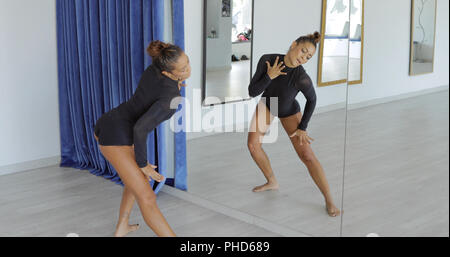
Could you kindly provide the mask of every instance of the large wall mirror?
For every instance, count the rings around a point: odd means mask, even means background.
[[[433,72],[434,64],[435,36],[436,22],[436,11],[437,5],[436,0],[412,0],[411,32],[410,75],[417,75],[431,73]]]
[[[189,173],[188,186],[188,193],[219,206],[222,211],[238,216],[247,222],[270,227],[277,234],[287,236],[339,236],[341,229],[341,216],[335,217],[328,213],[326,205],[329,199],[337,209],[342,206],[346,116],[349,36],[351,31],[356,34],[357,29],[352,30],[350,24],[350,7],[349,0],[344,1],[330,1],[330,11],[335,17],[330,23],[329,40],[325,45],[330,53],[328,60],[331,68],[326,74],[328,81],[342,80],[338,87],[317,90],[315,62],[319,56],[319,51],[303,68],[313,82],[317,98],[317,105],[308,127],[308,132],[314,140],[310,147],[314,152],[315,165],[304,165],[305,158],[288,135],[284,122],[274,117],[264,136],[260,138],[262,145],[256,150],[253,143],[248,141],[249,136],[246,128],[244,134],[238,131],[240,124],[234,123],[236,129],[227,133],[220,133],[187,141],[187,160]],[[205,14],[205,25],[204,88],[205,96],[203,105],[209,106],[226,102],[224,97],[237,96],[244,99],[247,95],[252,72],[252,63],[241,56],[248,54],[254,38],[255,44],[253,55],[253,71],[261,56],[268,54],[285,55],[295,39],[320,29],[320,20],[322,13],[322,4],[316,0],[301,1],[297,0],[285,0],[275,3],[275,1],[247,0],[232,1],[204,0]],[[229,104],[225,107],[234,107],[236,117],[248,115],[249,122],[254,118],[257,106],[252,107],[252,100],[241,104]],[[279,189],[261,186],[268,182],[264,172],[272,172],[279,185]],[[308,102],[303,92],[298,92],[296,99],[303,114]],[[254,3],[255,25],[248,24],[252,15],[249,9]],[[244,35],[249,28],[254,28],[258,32],[254,35]],[[309,24],[312,26],[293,26],[288,24]],[[221,106],[216,106],[213,111],[221,112]],[[286,93],[293,92],[290,87],[286,87]],[[322,180],[313,179],[312,176],[321,176]],[[326,175],[327,183],[323,182]]]
[[[253,0],[204,0],[203,57],[203,79],[202,102],[203,106],[208,106],[239,101],[248,100],[248,86],[251,80],[252,66],[253,26]]]
[[[376,67],[377,61],[384,60],[383,52],[398,51],[396,46],[377,46],[385,38],[371,38],[371,48],[377,56],[372,55],[366,63],[375,68],[379,74],[389,73],[380,85],[380,78],[367,76],[364,80],[364,87],[349,86],[347,97],[344,192],[343,203],[344,214],[342,226],[342,236],[347,237],[363,236],[398,237],[448,236],[448,197],[448,173],[448,88],[430,93],[426,89],[439,82],[432,82],[432,78],[422,78],[417,81],[403,80],[409,74],[402,74],[402,70],[411,68],[411,75],[433,72],[433,60],[436,7],[436,0],[412,0],[412,18],[401,11],[391,10],[385,13],[386,17],[380,17],[372,26],[384,29],[389,35],[389,39],[403,43],[404,38],[402,33],[397,33],[398,28],[411,19],[411,65],[405,60],[401,49],[392,56],[384,67]],[[411,133],[410,127],[415,126],[421,123],[421,131],[426,131],[427,139],[417,144],[417,138],[422,133]],[[379,1],[371,1],[376,10],[366,9],[367,13],[377,14]],[[401,7],[409,8],[408,1],[402,1]],[[411,83],[416,87],[421,86],[422,90],[410,87]],[[349,72],[350,82],[355,73]],[[442,42],[447,42],[446,35],[443,35]],[[350,53],[350,67],[354,58]],[[351,14],[351,25],[355,18]],[[438,17],[438,23],[445,20]],[[400,24],[390,24],[397,20]],[[441,28],[445,29],[446,24],[442,24]],[[447,53],[444,48],[443,54]]]
[[[322,9],[322,19],[321,34],[325,36],[321,40],[319,59],[318,86],[327,86],[345,83],[347,82],[347,72],[349,75],[349,84],[357,84],[362,82],[363,53],[364,31],[364,0],[323,0]]]

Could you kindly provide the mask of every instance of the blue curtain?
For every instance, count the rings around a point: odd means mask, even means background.
[[[182,131],[175,133],[175,161],[174,182],[174,186],[179,189],[183,190],[187,190],[187,174],[186,151],[186,137],[185,132],[186,128],[183,127]],[[172,4],[173,14],[172,12],[173,22],[173,39],[174,43],[184,49],[185,36],[184,25],[184,4],[183,0],[173,0]],[[182,117],[179,124],[185,126],[186,122],[182,120],[185,119],[185,109],[180,107],[178,111],[183,112]],[[185,97],[185,88],[183,88],[181,92],[181,96]]]
[[[153,40],[163,40],[164,18],[164,0],[56,0],[57,22],[59,95],[61,148],[61,166],[87,170],[94,174],[111,180],[118,184],[123,185],[116,171],[102,156],[93,135],[93,129],[96,121],[105,113],[129,99],[137,88],[139,80],[145,68],[151,64],[151,58],[146,56],[145,51],[146,46]],[[149,162],[158,166],[158,171],[167,178],[167,153],[164,142],[166,122],[155,129],[148,137],[148,158]],[[156,194],[165,183],[152,183]],[[176,159],[181,163],[186,163],[185,155]],[[186,169],[174,172],[186,175]],[[177,140],[185,149],[185,141]]]

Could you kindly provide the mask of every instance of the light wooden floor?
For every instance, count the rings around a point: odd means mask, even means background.
[[[208,71],[206,77],[206,94],[205,104],[209,105],[212,104],[219,104],[223,102],[241,99],[245,99],[249,98],[248,93],[248,86],[251,80],[250,75],[250,61],[241,61],[237,62],[232,62],[232,69],[223,71]],[[208,97],[215,97],[219,99],[213,99]],[[239,98],[237,99],[225,99],[227,98]]]
[[[261,218],[274,223],[297,230],[305,234],[315,236],[339,236],[340,230],[341,218],[330,218],[325,211],[323,197],[313,182],[306,168],[298,157],[281,124],[271,126],[272,133],[278,127],[279,136],[276,143],[262,145],[269,157],[274,172],[280,185],[279,191],[254,193],[250,190],[255,186],[265,183],[265,178],[254,162],[247,148],[247,133],[227,133],[190,140],[187,145],[188,159],[188,192],[206,199]],[[341,110],[321,114],[315,117],[310,124],[310,134],[315,140],[312,148],[325,170],[336,204],[341,205],[344,146],[345,110]]]
[[[92,175],[87,172],[68,168],[48,167],[4,176],[0,176],[0,236],[14,236],[63,237],[70,233],[76,233],[82,237],[100,237],[113,235],[122,193],[122,187],[102,178]],[[166,218],[178,236],[189,236],[196,237],[200,236],[213,237],[221,236],[234,237],[248,236],[252,237],[267,236],[279,236],[277,234],[198,206],[171,196],[161,191],[158,197],[158,204]],[[130,219],[133,224],[137,223],[141,224],[141,229],[129,236],[156,236],[146,225],[136,204]]]
[[[371,232],[384,236],[448,236],[449,220],[449,104],[448,91],[427,95],[351,111],[348,118],[348,138],[345,177],[343,230],[343,236],[364,236]],[[313,183],[306,169],[295,153],[281,125],[277,124],[280,136],[277,143],[264,145],[281,186],[279,191],[255,194],[250,191],[252,187],[264,182],[264,178],[252,160],[246,147],[247,135],[240,133],[230,133],[189,140],[188,145],[189,194],[208,200],[211,206],[225,206],[231,210],[255,216],[260,224],[264,222],[265,226],[257,226],[223,215],[224,211],[215,211],[203,202],[203,207],[162,192],[158,195],[158,203],[164,215],[179,236],[279,236],[275,229],[262,229],[273,227],[270,223],[293,230],[312,236],[340,236],[341,219],[328,217],[324,211],[322,196]],[[122,192],[122,188],[109,181],[82,171],[66,168],[48,167],[0,177],[0,236],[64,236],[69,233],[76,233],[82,236],[109,236],[113,234]],[[341,206],[344,146],[345,111],[336,111],[315,115],[310,126],[310,135],[315,139],[313,148],[324,168],[337,204]],[[130,222],[141,224],[141,230],[129,236],[154,236],[153,232],[146,227],[136,205]]]
[[[390,103],[350,111],[348,118],[348,135],[343,224],[342,231],[343,236],[364,236],[370,233],[377,233],[382,236],[448,236],[449,214],[449,160],[448,91],[445,91]],[[328,217],[324,211],[322,197],[309,175],[304,165],[300,162],[280,124],[278,124],[279,134],[278,142],[263,146],[270,159],[281,187],[279,191],[254,194],[250,189],[266,181],[249,154],[246,145],[247,135],[242,133],[229,133],[190,140],[188,146],[189,193],[298,231],[313,236],[338,236],[341,229],[341,219]],[[311,122],[309,133],[315,140],[312,147],[324,167],[336,204],[341,205],[343,169],[345,111],[336,111],[315,115]]]
[[[356,236],[374,233],[384,236],[449,236],[449,92],[445,91],[348,112],[349,119],[346,170],[345,179],[344,206],[346,213],[343,220],[343,236]]]

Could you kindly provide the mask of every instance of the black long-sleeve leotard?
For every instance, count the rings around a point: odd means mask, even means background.
[[[137,163],[140,168],[147,166],[147,135],[162,122],[171,118],[175,113],[180,101],[180,91],[177,82],[161,74],[161,71],[155,66],[151,64],[144,72],[142,76],[137,89],[131,99],[106,113],[97,121],[94,130],[96,135],[99,139],[99,143],[104,146],[121,145],[134,145],[135,158]]]
[[[261,57],[258,64],[256,72],[251,81],[248,89],[250,97],[255,97],[263,93],[262,98],[271,113],[278,117],[283,118],[293,115],[301,111],[300,106],[296,98],[297,94],[301,91],[307,100],[301,121],[297,128],[306,131],[309,122],[313,114],[316,104],[316,95],[312,81],[309,76],[301,65],[295,68],[286,67],[282,72],[286,72],[288,75],[280,75],[272,81],[267,72],[267,67],[266,60],[273,66],[277,56],[280,62],[284,60],[285,55],[279,54],[268,54]],[[271,97],[278,97],[278,110],[277,114],[274,110],[270,110],[270,104],[267,100]]]

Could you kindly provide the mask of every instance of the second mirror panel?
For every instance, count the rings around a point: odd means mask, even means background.
[[[373,51],[367,55],[366,62],[367,69],[384,76],[367,76],[361,84],[348,86],[347,139],[346,147],[344,205],[345,213],[343,221],[342,236],[363,237],[369,234],[385,237],[423,237],[448,236],[449,226],[449,164],[448,160],[449,144],[449,101],[448,86],[442,91],[432,77],[425,77],[419,80],[409,77],[405,71],[409,69],[408,56],[403,55],[396,44],[385,44],[385,35],[390,35],[389,40],[403,46],[404,50],[408,48],[410,43],[404,36],[408,31],[403,22],[411,21],[411,25],[416,34],[412,35],[412,42],[411,68],[416,72],[431,72],[433,59],[436,0],[413,0],[410,6],[406,0],[391,9],[402,8],[407,11],[386,12],[384,18],[378,20],[381,30],[373,30],[367,51]],[[383,5],[389,1],[365,1],[368,6]],[[375,14],[376,8],[366,8],[367,16]],[[385,56],[379,53],[391,53],[389,61],[385,61]],[[449,20],[442,18],[442,25]],[[391,24],[395,20],[398,24]]]

